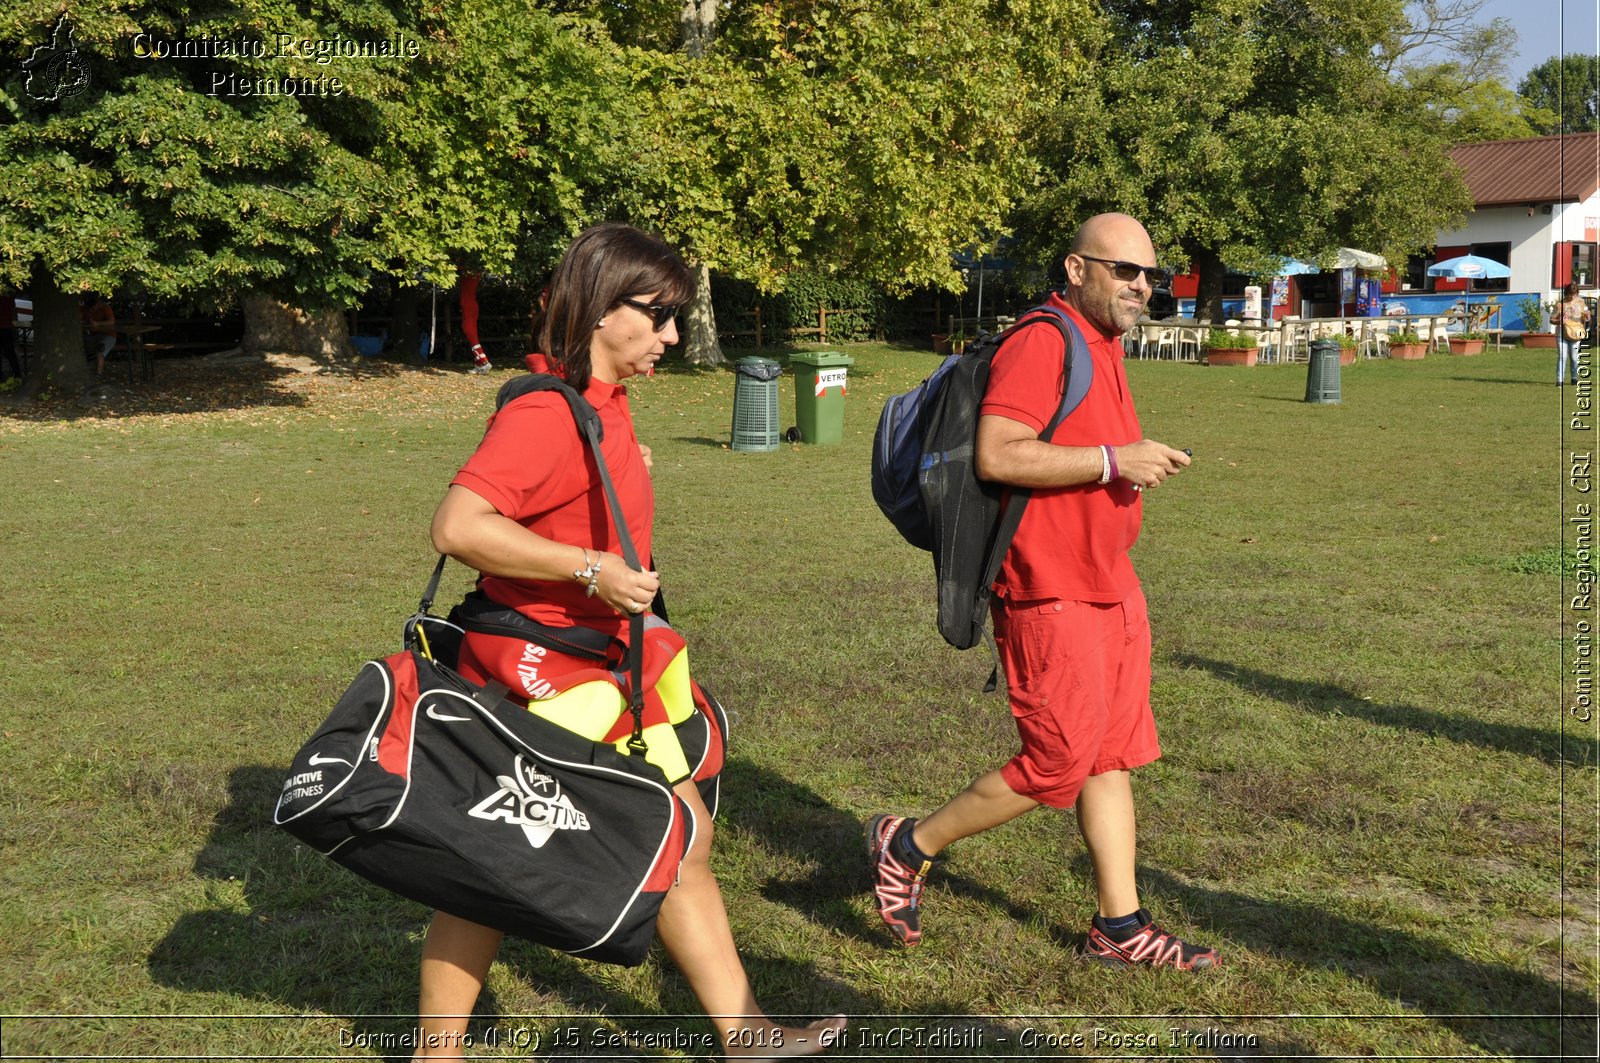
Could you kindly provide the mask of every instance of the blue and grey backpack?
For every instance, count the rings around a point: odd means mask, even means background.
[[[1026,312],[1012,328],[980,339],[961,354],[950,356],[919,386],[887,401],[875,437],[871,474],[873,496],[883,512],[911,545],[932,552],[938,593],[938,626],[945,640],[960,650],[984,640],[993,585],[1031,492],[978,480],[975,469],[975,432],[993,357],[1017,330],[1045,320],[1055,326],[1063,339],[1063,397],[1060,407],[1039,438],[1048,441],[1060,422],[1080,404],[1092,383],[1093,369],[1086,342],[1071,317],[1052,307],[1040,306]]]

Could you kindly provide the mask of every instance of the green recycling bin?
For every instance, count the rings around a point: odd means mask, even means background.
[[[1340,347],[1337,341],[1330,339],[1320,339],[1310,343],[1307,385],[1305,402],[1319,404],[1338,404],[1341,400],[1340,364]]]
[[[845,399],[847,387],[847,367],[853,364],[853,359],[838,352],[803,352],[789,357],[795,380],[796,424],[789,432],[790,440],[813,444],[829,444],[842,442]]]
[[[736,384],[730,450],[742,452],[762,452],[775,450],[779,447],[778,380],[782,370],[779,363],[771,359],[755,357],[737,359],[734,364]]]

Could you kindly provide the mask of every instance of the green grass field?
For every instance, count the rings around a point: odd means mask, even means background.
[[[1305,366],[1233,369],[1132,362],[1128,371],[1148,435],[1195,451],[1194,467],[1149,495],[1137,561],[1156,632],[1154,699],[1166,756],[1134,778],[1141,816],[1140,887],[1158,920],[1225,951],[1226,966],[1208,976],[1100,970],[1076,958],[1094,897],[1072,817],[1042,811],[954,847],[926,893],[923,946],[896,950],[865,894],[860,822],[878,811],[925,813],[1015,749],[1004,698],[983,695],[988,655],[946,648],[933,627],[931,566],[874,509],[866,470],[881,401],[929,372],[934,355],[871,344],[853,348],[845,443],[745,455],[728,450],[732,374],[672,369],[632,388],[640,435],[655,451],[657,562],[698,673],[736,715],[715,862],[758,994],[775,1013],[858,1016],[839,1058],[1006,1057],[1594,1058],[1597,985],[1597,732],[1563,715],[1563,564],[1564,403],[1545,352],[1363,364],[1344,371],[1340,406],[1304,404]],[[506,379],[384,366],[321,375],[172,362],[121,410],[0,412],[1,628],[8,666],[0,676],[0,1048],[6,1058],[406,1058],[424,911],[353,878],[268,825],[284,767],[367,657],[392,653],[431,565],[427,519]],[[480,1005],[479,1055],[545,1059],[672,1056],[649,1042],[711,1029],[664,956],[627,971],[509,943]],[[780,410],[792,420],[792,381],[783,379]],[[455,565],[448,594],[469,583]]]

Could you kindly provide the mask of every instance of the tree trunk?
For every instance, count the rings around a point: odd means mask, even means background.
[[[422,330],[418,307],[419,289],[408,285],[396,285],[391,322],[391,337],[394,349],[409,364],[420,364],[423,360],[421,354]]]
[[[55,277],[41,263],[35,262],[29,293],[32,299],[34,360],[30,379],[24,383],[24,397],[30,397],[46,384],[75,394],[92,384],[95,378],[86,358],[82,321],[78,299],[72,292],[63,290]]]
[[[680,38],[684,52],[692,58],[700,59],[714,38],[718,4],[718,0],[684,0],[680,18]]]
[[[703,261],[693,260],[690,265],[696,272],[697,281],[695,297],[683,314],[685,357],[689,364],[712,367],[726,364],[726,359],[720,345],[713,306],[709,268]]]
[[[242,348],[249,353],[288,353],[326,360],[347,356],[351,350],[347,319],[341,311],[327,311],[311,314],[259,293],[245,296],[243,303],[245,325]]]
[[[1219,255],[1211,248],[1198,248],[1190,256],[1192,269],[1198,276],[1195,315],[1196,319],[1207,319],[1219,325],[1225,320],[1222,307],[1223,285],[1226,269]]]
[[[697,287],[695,298],[681,317],[686,360],[691,364],[701,366],[720,366],[726,362],[718,337],[712,300],[709,266],[692,256],[689,263],[696,273]],[[719,0],[683,0],[680,18],[680,39],[683,52],[692,59],[701,59],[714,38]]]

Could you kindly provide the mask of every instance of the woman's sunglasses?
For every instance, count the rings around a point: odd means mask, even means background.
[[[1109,265],[1112,273],[1119,281],[1131,283],[1142,273],[1147,277],[1152,288],[1163,288],[1171,281],[1171,274],[1169,270],[1156,266],[1145,266],[1121,260],[1114,260],[1081,254],[1077,257]]]
[[[679,308],[675,305],[649,304],[627,297],[623,297],[619,301],[624,304],[647,314],[651,317],[654,331],[662,332],[675,317]]]

